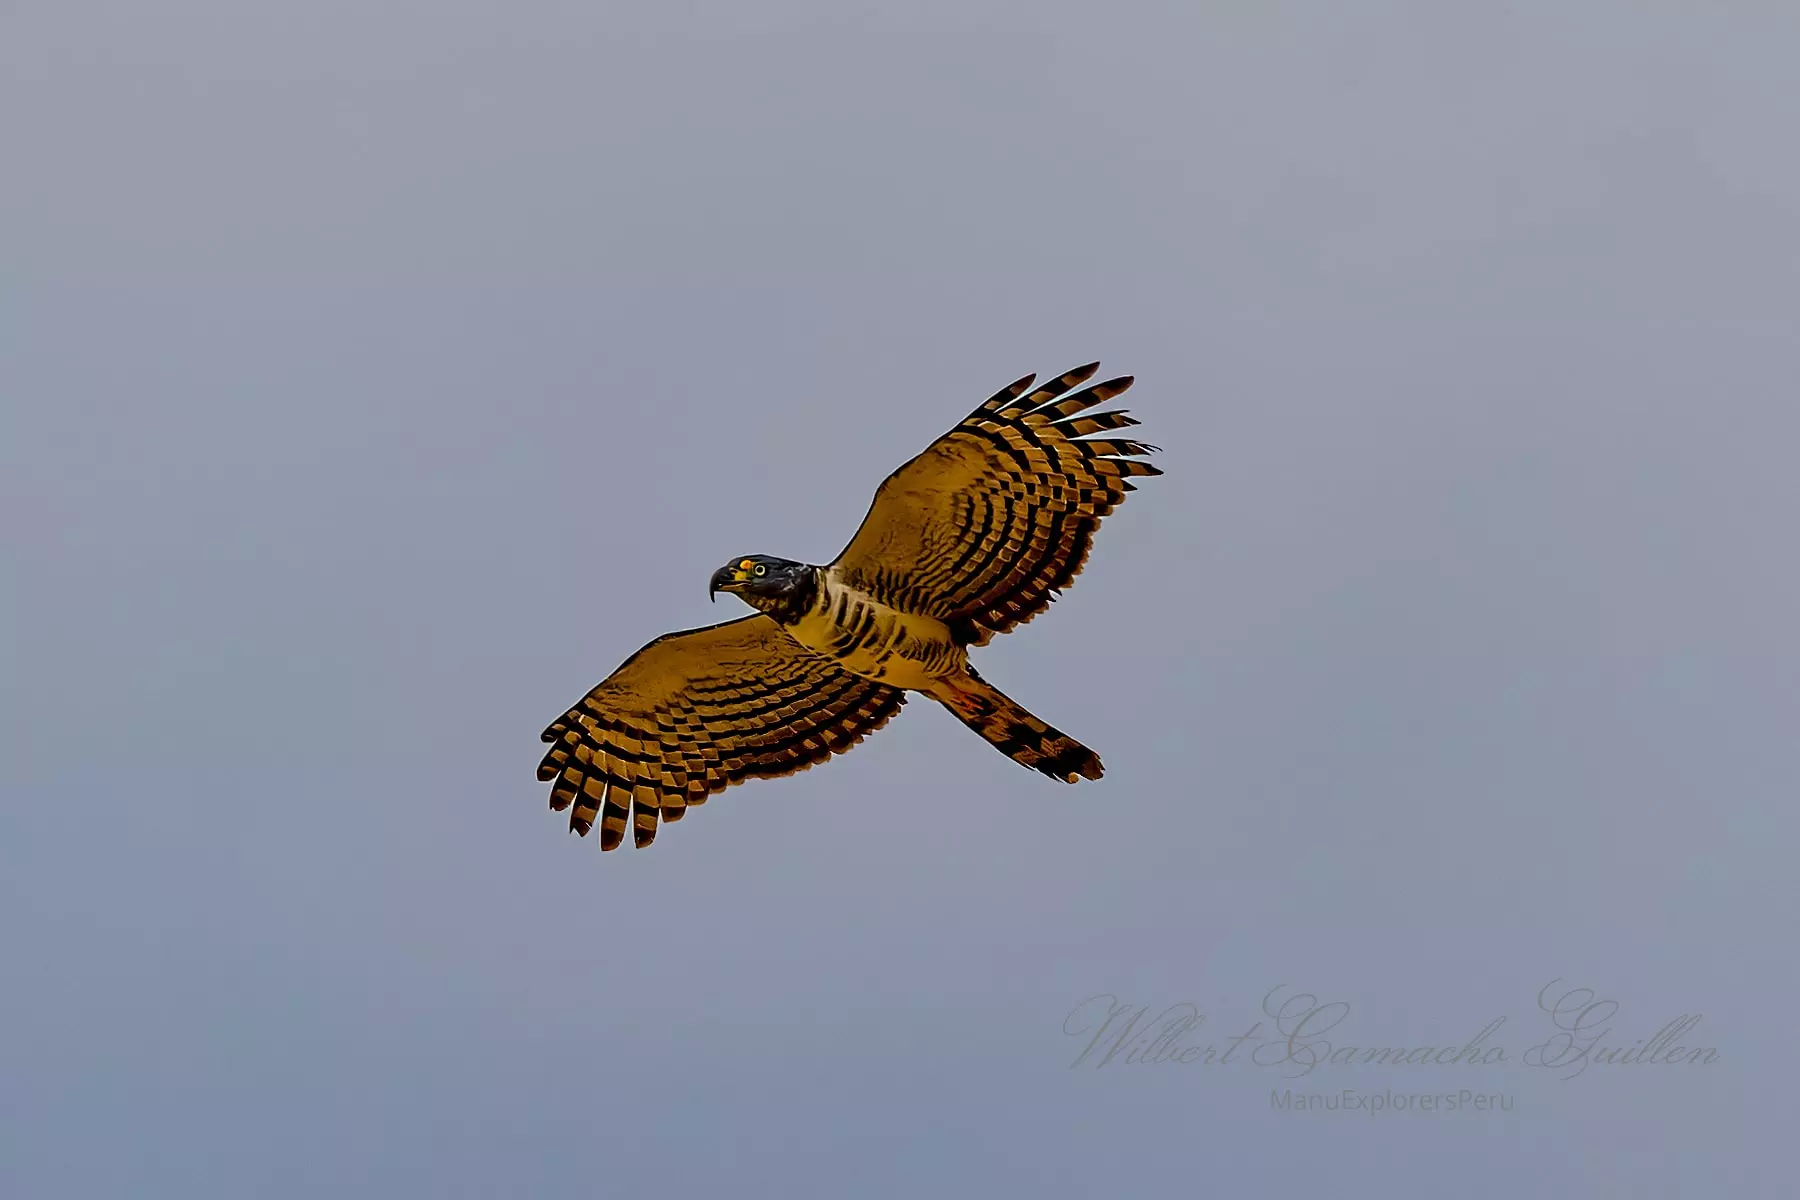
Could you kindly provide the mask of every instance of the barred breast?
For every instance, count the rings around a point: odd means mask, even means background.
[[[938,679],[961,672],[967,652],[953,642],[948,625],[934,618],[900,612],[821,571],[814,607],[787,630],[803,646],[830,657],[851,673],[898,687],[919,690]]]

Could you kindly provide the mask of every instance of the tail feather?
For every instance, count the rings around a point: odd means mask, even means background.
[[[1080,778],[1096,780],[1103,776],[1102,762],[1090,749],[1047,724],[982,679],[970,667],[965,675],[941,681],[931,694],[948,708],[960,721],[1012,760],[1063,782],[1074,783]]]

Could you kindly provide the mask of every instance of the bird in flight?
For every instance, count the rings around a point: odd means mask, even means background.
[[[851,543],[826,566],[755,554],[734,559],[711,576],[710,591],[733,593],[757,611],[734,621],[664,635],[645,645],[542,734],[551,747],[538,769],[554,811],[571,810],[570,829],[584,837],[598,820],[603,852],[620,847],[628,824],[636,847],[652,844],[660,822],[675,822],[711,795],[746,779],[788,776],[851,748],[893,718],[910,691],[928,696],[1012,760],[1064,782],[1100,779],[1103,765],[1090,749],[1036,717],[979,676],[967,653],[1040,614],[1083,568],[1099,521],[1135,489],[1130,477],[1163,473],[1141,457],[1159,449],[1135,440],[1089,438],[1138,424],[1124,410],[1088,411],[1129,388],[1129,375],[1073,391],[1096,373],[1095,362],[1032,389],[1032,374],[1001,390],[883,482]]]

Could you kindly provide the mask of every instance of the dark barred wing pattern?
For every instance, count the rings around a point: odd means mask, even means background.
[[[556,811],[572,808],[569,828],[584,837],[598,820],[602,851],[619,847],[629,822],[636,847],[650,845],[661,821],[678,821],[689,807],[742,780],[790,775],[847,750],[890,720],[903,704],[904,692],[848,673],[829,660],[798,645],[768,615],[756,614],[736,621],[667,635],[647,644],[541,735],[552,747],[539,766],[539,780],[553,783],[549,804]]]
[[[1032,391],[1030,375],[1002,390],[882,483],[860,529],[834,563],[843,579],[895,608],[948,620],[962,641],[980,645],[1041,613],[1084,567],[1098,523],[1135,488],[1129,478],[1163,473],[1141,458],[1159,448],[1129,439],[1091,439],[1089,435],[1119,430],[1139,423],[1122,410],[1087,411],[1125,392],[1133,378],[1120,377],[1068,394],[1096,373],[1098,363],[1076,369]]]

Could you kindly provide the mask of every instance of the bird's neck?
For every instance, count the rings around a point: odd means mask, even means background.
[[[745,594],[743,598],[784,626],[793,626],[818,604],[821,585],[821,569],[808,565],[800,572],[796,588],[784,596],[763,597]]]

